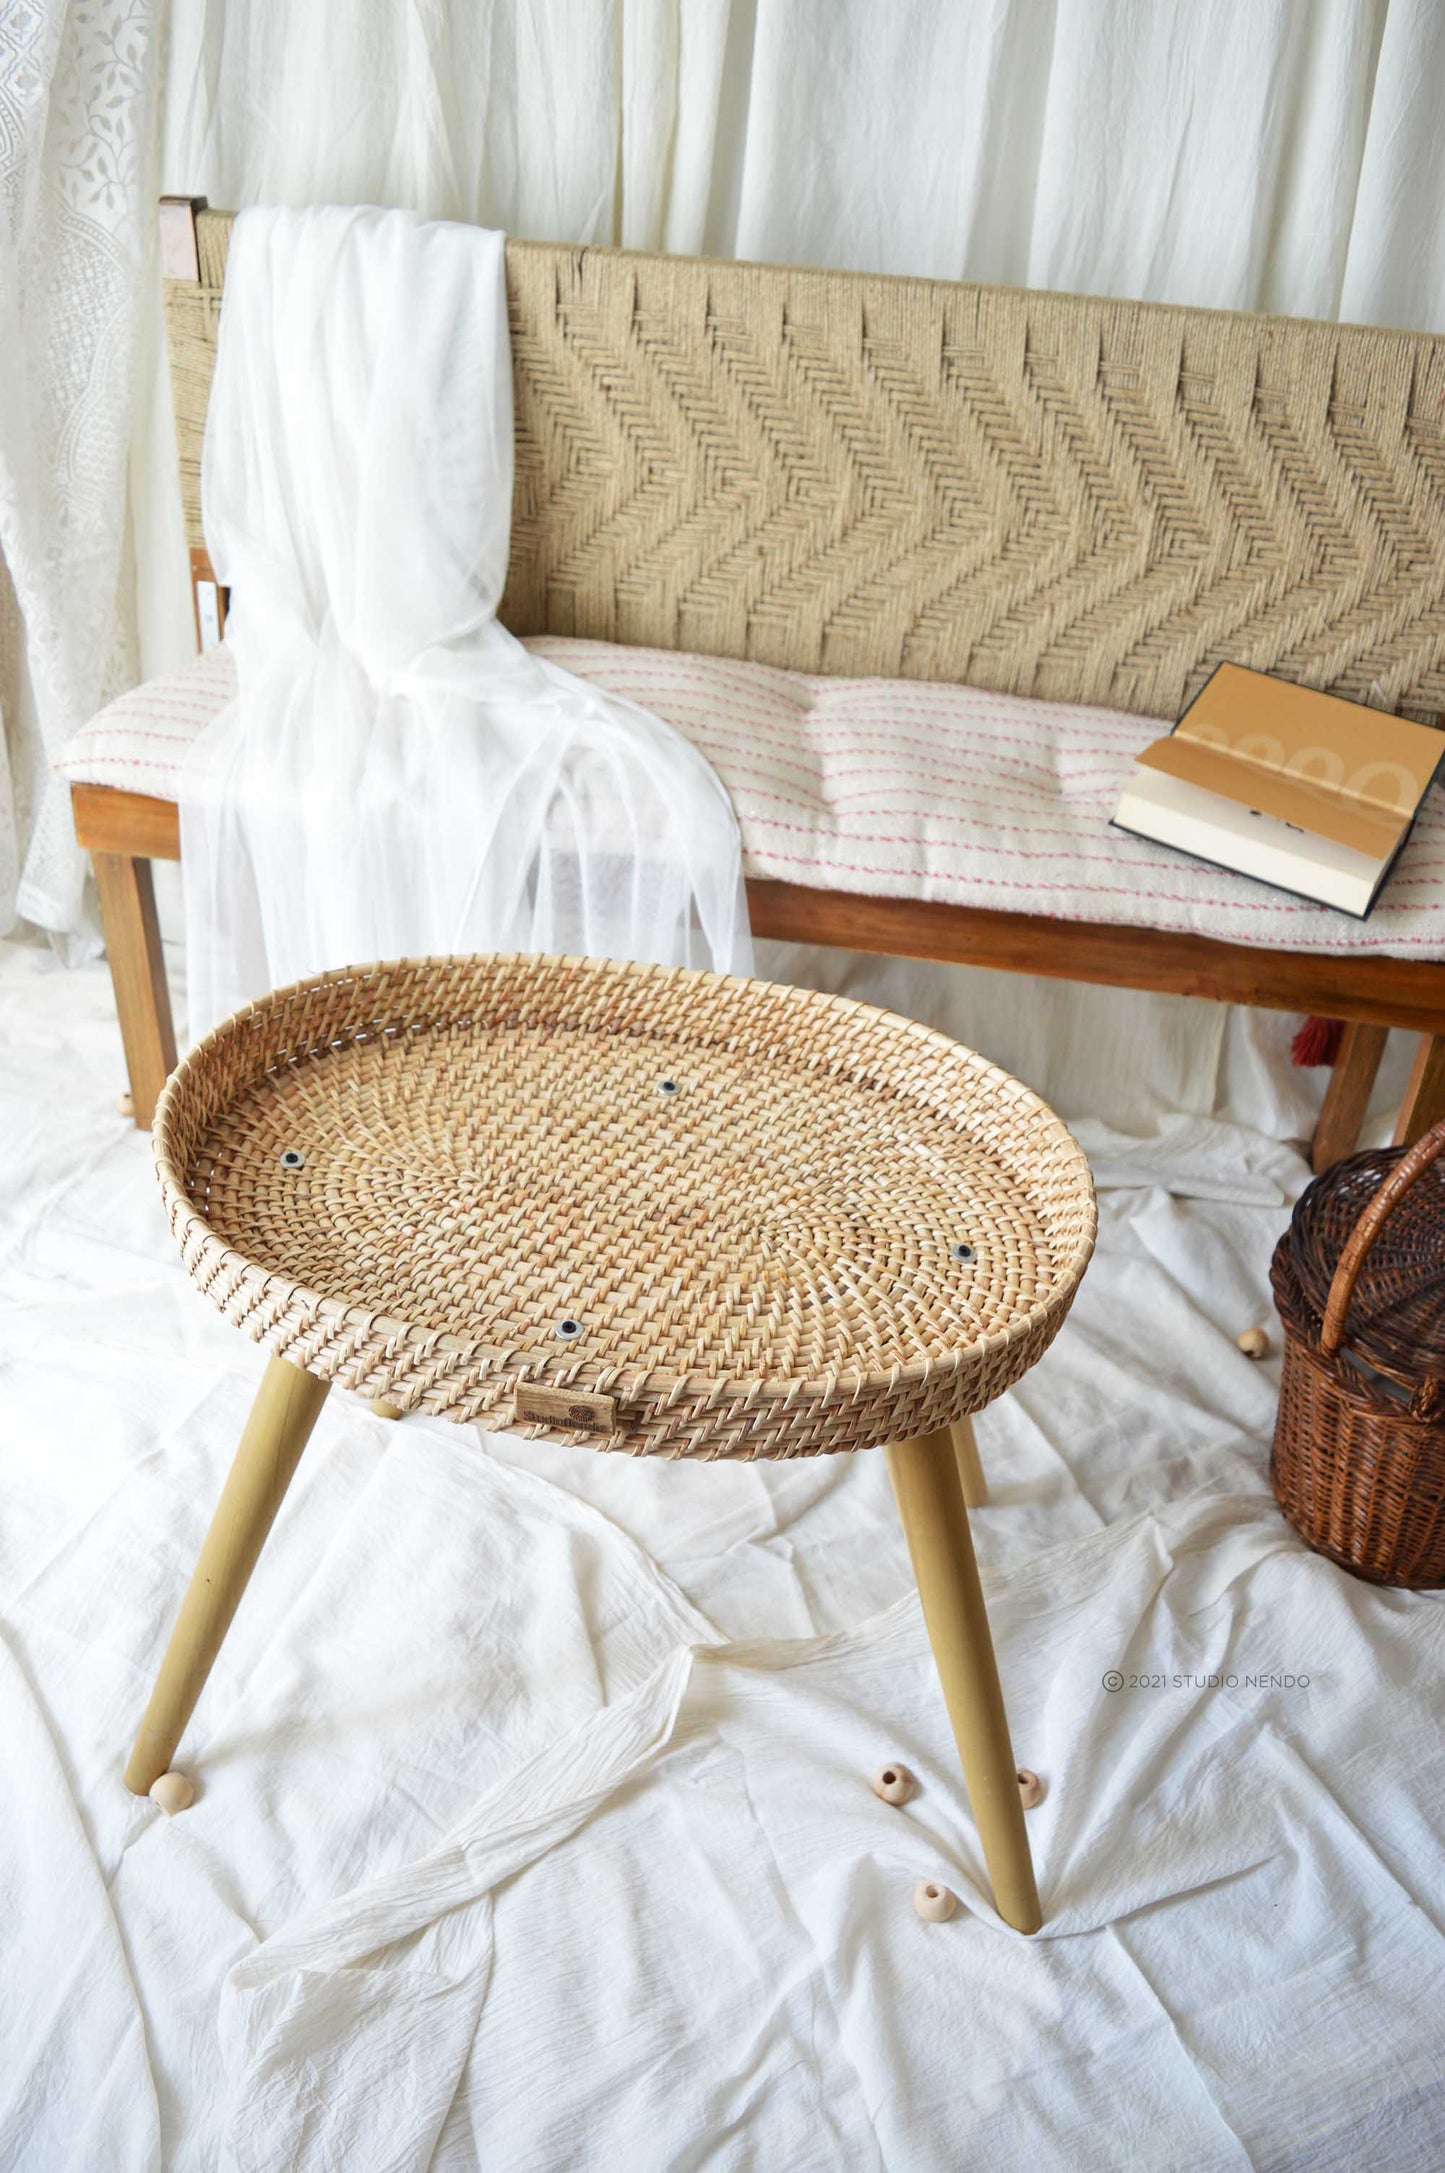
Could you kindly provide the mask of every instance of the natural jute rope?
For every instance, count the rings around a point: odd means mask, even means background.
[[[487,956],[387,963],[335,972],[275,993],[222,1024],[172,1074],[155,1116],[154,1145],[169,1216],[191,1276],[228,1318],[280,1356],[362,1393],[497,1429],[539,1418],[545,1431],[639,1452],[694,1456],[792,1456],[863,1447],[930,1432],[990,1402],[1041,1356],[1060,1326],[1092,1250],[1096,1216],[1087,1164],[1067,1130],[1031,1092],[972,1052],[917,1024],[832,995],[678,970],[540,957]],[[538,1413],[537,1392],[566,1392],[555,1413]]]
[[[517,425],[512,557],[501,617],[516,634],[563,634],[750,659],[801,671],[922,678],[1173,717],[1222,658],[1431,719],[1445,707],[1445,337],[981,286],[512,242],[506,251]],[[200,546],[199,465],[231,219],[205,211],[197,222],[200,282],[168,282],[165,307],[190,541]]]

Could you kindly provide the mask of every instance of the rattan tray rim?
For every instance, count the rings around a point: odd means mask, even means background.
[[[434,954],[348,964],[286,983],[225,1017],[188,1051],[169,1076],[157,1102],[152,1129],[153,1156],[168,1217],[190,1279],[219,1306],[242,1289],[301,1308],[313,1318],[388,1338],[422,1356],[431,1351],[461,1356],[488,1373],[495,1369],[551,1387],[676,1398],[729,1394],[781,1406],[797,1399],[859,1401],[869,1394],[937,1380],[1021,1340],[1070,1304],[1092,1256],[1097,1236],[1097,1201],[1087,1158],[1066,1125],[1033,1090],[963,1043],[924,1023],[845,995],[769,982],[764,985],[805,1006],[852,1015],[866,1013],[956,1063],[961,1058],[998,1082],[1004,1102],[1024,1100],[1046,1119],[1041,1137],[1064,1148],[1077,1167],[1085,1212],[1072,1256],[1061,1262],[1051,1290],[1002,1329],[885,1369],[847,1368],[817,1376],[750,1376],[629,1367],[581,1357],[570,1360],[478,1342],[324,1294],[294,1277],[260,1266],[219,1235],[190,1195],[170,1152],[173,1117],[191,1074],[250,1017],[272,1017],[313,993],[364,981],[380,973],[455,966],[482,954],[497,966],[536,963],[536,953]],[[754,987],[761,978],[558,954],[553,962],[592,972],[693,979],[710,987]],[[349,1033],[285,1052],[290,1065],[394,1030],[370,1020]],[[271,1331],[262,1312],[247,1331],[264,1346]],[[226,1283],[226,1300],[211,1295],[218,1278]]]
[[[197,1214],[181,1225],[183,1238],[197,1227],[219,1247],[213,1258],[217,1271],[238,1262],[242,1270],[228,1284],[228,1294],[246,1287],[263,1299],[274,1292],[299,1302],[318,1319],[384,1334],[413,1349],[460,1354],[487,1370],[509,1371],[560,1388],[582,1388],[620,1395],[667,1394],[705,1395],[723,1390],[783,1404],[806,1394],[826,1403],[843,1390],[851,1402],[876,1389],[911,1385],[933,1380],[1014,1342],[1059,1302],[1041,1301],[1008,1330],[982,1335],[945,1353],[876,1370],[840,1368],[828,1375],[766,1376],[677,1371],[664,1367],[640,1368],[579,1360],[570,1365],[496,1344],[473,1342],[446,1331],[428,1329],[320,1293],[300,1281],[260,1267],[232,1247],[225,1247]],[[255,1340],[266,1342],[264,1323]]]

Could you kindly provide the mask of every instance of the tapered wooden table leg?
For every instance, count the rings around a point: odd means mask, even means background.
[[[983,1506],[988,1500],[987,1480],[980,1459],[971,1418],[966,1417],[953,1423],[950,1429],[964,1501],[968,1507]]]
[[[1032,1934],[1042,1923],[1015,1763],[974,1552],[951,1428],[888,1446],[889,1469],[918,1584],[928,1631],[999,1913],[1014,1929]]]
[[[127,1787],[141,1796],[170,1766],[173,1754],[197,1702],[330,1386],[285,1360],[271,1357],[178,1616],[124,1776]]]

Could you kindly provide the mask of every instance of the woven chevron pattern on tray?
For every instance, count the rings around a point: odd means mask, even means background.
[[[803,671],[943,680],[1162,717],[1176,712],[1224,657],[1425,718],[1445,708],[1445,337],[994,288],[512,242],[508,249],[518,451],[511,574],[501,616],[519,635],[545,632],[746,658]],[[199,455],[231,217],[203,212],[198,223],[201,283],[168,283],[167,308],[188,525],[200,544]]]

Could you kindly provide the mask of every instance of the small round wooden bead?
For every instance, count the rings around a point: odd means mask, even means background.
[[[1018,1768],[1017,1777],[1022,1804],[1025,1809],[1033,1808],[1040,1802],[1043,1792],[1042,1784],[1038,1775],[1029,1769]]]
[[[895,1761],[885,1766],[874,1775],[871,1785],[874,1793],[884,1802],[897,1806],[905,1804],[918,1792],[918,1785],[910,1770]]]
[[[1260,1359],[1268,1354],[1270,1347],[1269,1336],[1262,1326],[1251,1326],[1243,1331],[1237,1338],[1237,1347],[1249,1359]]]
[[[149,1796],[168,1817],[173,1816],[189,1807],[194,1799],[195,1791],[193,1783],[184,1773],[172,1770],[159,1776],[149,1789]]]
[[[120,1093],[116,1098],[115,1107],[118,1114],[124,1118],[134,1118],[134,1104],[132,1095],[128,1091]]]
[[[399,1420],[403,1415],[402,1407],[390,1397],[378,1396],[370,1402],[370,1412],[379,1419],[391,1421]]]
[[[925,1921],[940,1922],[950,1920],[957,1907],[957,1898],[951,1890],[934,1881],[926,1881],[918,1885],[914,1894],[914,1906],[919,1917]]]

